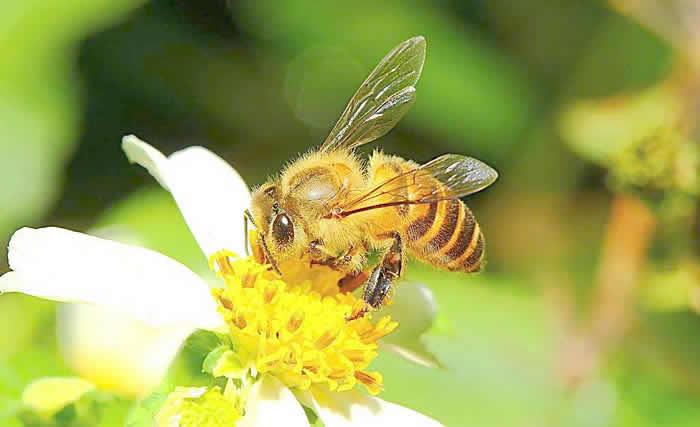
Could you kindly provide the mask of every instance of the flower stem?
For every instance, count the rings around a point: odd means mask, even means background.
[[[594,287],[590,316],[590,322],[581,334],[574,331],[566,341],[563,356],[563,374],[565,383],[570,386],[576,386],[595,373],[602,358],[616,347],[617,343],[623,338],[634,320],[635,291],[647,258],[647,253],[657,221],[648,207],[635,196],[620,193],[614,197],[603,243],[600,263]]]
[[[636,197],[618,193],[614,198],[602,250],[601,262],[598,272],[591,314],[591,332],[604,348],[612,345],[624,336],[634,318],[634,294],[645,262],[648,249],[656,223],[655,219],[649,208]]]

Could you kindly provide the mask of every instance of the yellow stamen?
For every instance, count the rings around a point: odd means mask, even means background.
[[[381,374],[365,371],[377,354],[377,341],[395,329],[398,324],[385,317],[374,323],[369,314],[351,321],[347,320],[361,302],[351,294],[322,295],[308,282],[290,285],[267,267],[249,258],[240,259],[227,252],[216,253],[211,263],[215,270],[225,283],[225,287],[213,291],[223,317],[227,323],[234,348],[243,366],[251,366],[261,373],[275,376],[289,387],[305,390],[312,385],[325,385],[331,390],[348,390],[361,383],[372,393],[378,393],[382,387]]]
[[[372,372],[357,371],[355,374],[355,378],[362,383],[363,383],[370,393],[376,395],[381,391],[383,379],[380,373]]]
[[[236,255],[232,252],[227,250],[220,250],[215,253],[210,257],[209,262],[210,269],[214,271],[218,274],[224,275],[229,275],[233,274],[233,271],[231,263],[232,259],[236,259]]]

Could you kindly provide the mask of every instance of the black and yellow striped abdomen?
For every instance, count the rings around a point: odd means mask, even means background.
[[[411,204],[394,206],[392,214],[396,216],[395,227],[404,237],[406,246],[412,256],[436,267],[452,271],[475,272],[480,270],[484,262],[485,242],[480,228],[474,216],[467,206],[459,199],[448,199],[431,203]],[[398,175],[416,167],[415,163],[395,157],[382,156],[380,161],[376,158],[371,161],[372,176],[384,179],[394,174]],[[406,182],[401,191],[392,195],[393,200],[405,199],[415,201],[418,197],[412,191],[427,193],[434,191],[446,197],[446,191],[443,184],[435,178],[425,179],[419,187]]]
[[[425,214],[413,220],[406,228],[407,245],[411,254],[415,257],[434,266],[452,271],[476,272],[480,270],[483,263],[485,248],[483,235],[474,216],[467,206],[461,201],[456,199],[432,203],[427,209],[423,209]]]

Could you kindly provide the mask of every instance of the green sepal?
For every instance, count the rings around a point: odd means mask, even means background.
[[[208,354],[203,363],[203,371],[210,374],[215,377],[225,377],[231,379],[240,379],[244,377],[246,373],[246,369],[243,365],[238,355],[227,346],[223,345],[223,346],[218,347]]]
[[[216,386],[208,389],[204,388],[179,387],[169,395],[155,418],[155,427],[168,427],[173,425],[173,420],[178,419],[177,424],[181,427],[229,427],[234,425],[241,415],[237,406],[237,402],[222,392],[220,387]]]

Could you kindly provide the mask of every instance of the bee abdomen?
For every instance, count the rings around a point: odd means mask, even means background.
[[[471,251],[464,261],[461,266],[461,271],[472,272],[476,272],[481,270],[484,264],[485,246],[485,242],[483,234],[479,231],[477,239]]]
[[[483,264],[485,245],[484,237],[474,216],[467,206],[459,199],[436,202],[421,210],[421,214],[407,227],[408,247],[412,254],[421,260],[437,267],[453,271],[472,272],[479,271]]]
[[[438,207],[438,203],[434,202],[429,205],[425,213],[411,222],[406,229],[409,242],[415,242],[424,237],[433,226],[437,218]]]
[[[445,248],[458,232],[458,226],[463,219],[465,206],[458,200],[450,200],[442,203],[446,205],[443,210],[442,222],[440,223],[437,231],[428,242],[425,247],[426,252],[434,253]]]
[[[485,244],[483,235],[477,222],[471,211],[459,200],[443,201],[439,210],[440,214],[432,221],[434,225],[431,233],[418,241],[409,241],[409,247],[412,253],[420,259],[437,267],[453,271],[474,272],[480,270],[483,264]],[[407,235],[411,236],[410,229]]]
[[[484,254],[485,244],[483,235],[477,222],[473,214],[467,207],[462,204],[464,211],[464,216],[459,228],[457,237],[449,247],[445,248],[442,258],[447,269],[455,271],[460,271],[471,272],[478,271],[481,267]]]

